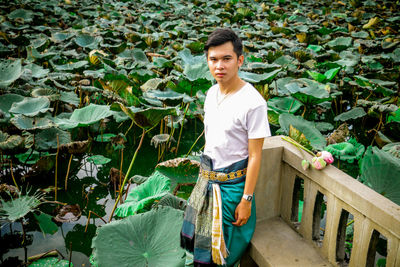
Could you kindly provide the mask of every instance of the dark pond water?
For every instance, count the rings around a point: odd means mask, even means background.
[[[0,253],[2,262],[1,266],[17,266],[23,262],[26,255],[28,257],[56,249],[68,260],[71,252],[72,263],[76,266],[90,266],[89,259],[91,252],[91,241],[96,231],[96,226],[105,224],[102,220],[92,215],[86,234],[85,227],[89,210],[108,220],[115,201],[114,192],[114,186],[109,177],[111,167],[120,169],[121,159],[121,154],[119,150],[115,151],[110,143],[93,142],[89,153],[73,157],[68,180],[68,190],[64,191],[64,181],[70,155],[59,156],[58,163],[58,185],[63,188],[58,191],[58,201],[69,204],[78,204],[83,212],[78,221],[59,224],[58,231],[54,234],[43,235],[31,212],[25,218],[26,223],[25,227],[27,238],[26,246],[21,245],[22,241],[22,228],[20,222],[9,224],[2,224],[0,241],[1,245]],[[136,174],[146,176],[150,175],[157,163],[158,149],[150,145],[151,137],[159,131],[159,126],[145,137],[143,145],[133,166],[131,176]],[[182,138],[177,156],[173,153],[169,152],[165,154],[164,160],[185,155],[189,150],[193,143],[203,130],[201,121],[191,120],[184,127]],[[141,130],[134,127],[128,135],[123,154],[123,169],[125,173],[138,144],[138,137]],[[29,178],[24,182],[19,182],[23,187],[32,186],[31,192],[37,189],[42,189],[54,185],[54,171],[46,174]],[[100,154],[111,159],[111,162],[104,165],[95,165],[87,160],[88,156],[93,154]],[[55,216],[57,205],[53,204],[44,204],[38,207],[46,213]],[[119,132],[125,132],[127,128],[123,129],[117,129],[117,125],[109,125],[106,132],[115,132],[114,128]],[[199,151],[204,144],[205,139],[201,138],[192,151]],[[54,191],[46,195],[48,200],[54,200]],[[174,135],[175,139],[178,139],[179,132],[177,128]],[[171,145],[176,146],[176,142]]]

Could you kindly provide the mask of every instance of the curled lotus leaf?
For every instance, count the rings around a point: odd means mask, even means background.
[[[102,38],[100,37],[96,37],[86,34],[81,34],[75,38],[75,43],[79,46],[86,48],[87,47],[92,49],[96,49],[98,45]]]
[[[339,37],[327,43],[328,46],[337,51],[341,51],[351,46],[352,44],[352,38],[350,37]]]
[[[350,163],[353,163],[355,159],[356,160],[360,160],[365,150],[365,147],[361,144],[357,142],[354,138],[352,138],[348,141],[329,145],[324,149],[340,160],[344,160]]]
[[[38,65],[32,63],[26,66],[25,65],[25,70],[29,70],[31,73],[33,78],[43,78],[50,72],[49,69],[45,69]]]
[[[400,158],[400,142],[395,142],[397,143],[390,143],[386,145],[382,148],[382,150],[389,153],[398,158]]]
[[[144,95],[145,97],[152,98],[162,101],[162,103],[168,106],[175,106],[183,102],[184,94],[181,94],[171,90],[162,91],[158,90],[148,90]]]
[[[0,150],[5,151],[7,151],[15,149],[21,147],[24,141],[24,140],[21,136],[17,135],[11,135],[11,136],[4,132],[0,131]]]
[[[54,101],[59,99],[60,98],[60,94],[59,94],[54,90],[50,88],[35,88],[31,93],[32,97],[47,97],[50,101]]]
[[[65,144],[61,144],[59,150],[60,148],[60,151],[69,153],[70,154],[81,154],[86,152],[91,142],[89,141],[91,140],[87,140],[83,141],[75,141]]]
[[[148,130],[154,127],[166,116],[170,115],[177,116],[177,108],[169,108],[153,107],[145,109],[138,108],[134,107],[126,107],[120,103],[119,105],[122,110],[129,116],[138,127]]]
[[[171,180],[171,191],[173,191],[179,184],[194,183],[197,181],[200,165],[198,161],[187,159],[189,158],[176,158],[174,159],[168,160],[160,163],[156,166],[155,170],[161,173],[167,177]]]
[[[30,130],[47,129],[55,126],[55,124],[49,118],[43,117],[44,118],[36,117],[28,117],[21,115],[17,115],[10,120],[12,124],[14,124],[18,129],[23,130]]]
[[[80,109],[75,109],[69,119],[61,118],[55,118],[55,122],[63,130],[87,126],[95,123],[114,114],[110,111],[110,107],[105,105],[91,104],[87,106]]]
[[[5,113],[9,113],[9,111],[13,104],[21,101],[24,100],[24,97],[20,95],[16,94],[3,94],[5,95],[0,95],[0,110],[4,112]]]
[[[325,85],[309,79],[305,78],[301,78],[299,79],[293,80],[285,86],[290,95],[294,98],[305,104],[316,104],[324,102],[330,99],[329,96],[329,92],[325,89]]]
[[[184,211],[186,208],[187,204],[187,200],[173,195],[174,194],[168,193],[157,202],[156,201],[153,208],[156,208],[162,206],[166,206],[170,207]]]
[[[58,222],[63,222],[61,223],[67,222],[71,222],[76,221],[80,218],[82,213],[78,204],[74,204],[76,205],[66,205],[61,208],[58,212],[58,213],[54,219]]]
[[[376,147],[372,147],[370,146],[365,153],[365,155],[362,160],[360,168],[360,180],[368,186],[377,192],[381,194],[391,200],[398,205],[400,205],[400,159],[395,157],[389,153],[379,149]]]
[[[14,82],[16,80],[22,75],[23,71],[21,64],[21,60],[19,59],[17,60],[4,60],[0,62],[0,88],[3,88],[8,86]]]
[[[46,129],[41,131],[37,134],[36,134],[34,138],[35,140],[34,145],[36,150],[41,151],[46,151],[52,149],[57,149],[57,147],[61,145],[70,143],[71,141],[71,135],[69,132],[58,129],[53,127],[53,128]]]
[[[270,82],[283,70],[280,68],[267,73],[269,72],[261,74],[247,72],[241,71],[239,73],[239,77],[240,77],[244,80],[253,83],[257,83],[261,82],[266,83]]]
[[[153,136],[150,142],[150,145],[155,145],[153,146],[157,148],[159,145],[166,144],[170,139],[170,135],[168,134],[159,134],[154,136]],[[171,141],[173,138],[174,137],[171,137]]]
[[[44,97],[30,98],[32,97],[26,97],[25,99],[19,102],[13,104],[9,111],[12,113],[17,114],[21,114],[26,116],[31,117],[38,115],[38,114],[47,112],[50,108],[50,102],[48,98]]]
[[[144,213],[131,216],[124,219],[109,223],[97,229],[97,235],[92,240],[93,254],[92,260],[99,266],[119,266],[123,267],[134,266],[140,267],[151,266],[167,266],[176,267],[185,265],[185,252],[180,246],[180,239],[179,235],[183,221],[183,211],[168,207],[161,207]]]
[[[130,192],[127,197],[125,202],[117,207],[115,214],[119,217],[125,217],[148,210],[150,209],[154,201],[158,200],[168,193],[170,189],[170,179],[159,172],[155,171],[145,182],[134,188]]]
[[[333,119],[336,121],[346,121],[351,119],[355,119],[363,117],[367,114],[362,107],[356,107],[346,112],[340,114]]]

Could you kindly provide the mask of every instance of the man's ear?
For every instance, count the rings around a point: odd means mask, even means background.
[[[240,68],[243,64],[244,62],[244,55],[240,55],[238,58],[238,64]]]

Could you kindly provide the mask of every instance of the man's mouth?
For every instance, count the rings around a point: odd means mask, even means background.
[[[216,73],[216,76],[218,77],[222,77],[226,74],[222,73]]]

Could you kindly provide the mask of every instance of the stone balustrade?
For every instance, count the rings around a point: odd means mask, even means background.
[[[333,166],[329,166],[320,171],[311,168],[304,171],[301,166],[301,161],[305,158],[311,161],[312,156],[285,141],[279,136],[275,136],[265,139],[263,150],[263,158],[255,193],[255,198],[257,205],[257,227],[247,255],[242,262],[243,266],[278,266],[345,266],[347,261],[345,250],[346,229],[352,224],[354,232],[349,266],[374,266],[377,244],[379,238],[386,240],[387,248],[387,267],[400,266],[400,207],[394,203]],[[275,226],[281,222],[289,226],[290,231],[295,231],[301,239],[298,244],[290,239],[289,233],[275,233],[287,231]],[[316,255],[322,258],[322,263],[312,262]],[[299,244],[307,244],[307,249],[301,248]],[[311,250],[315,250],[315,254],[307,254]],[[283,251],[286,247],[292,251]],[[300,220],[299,209],[302,210]]]

